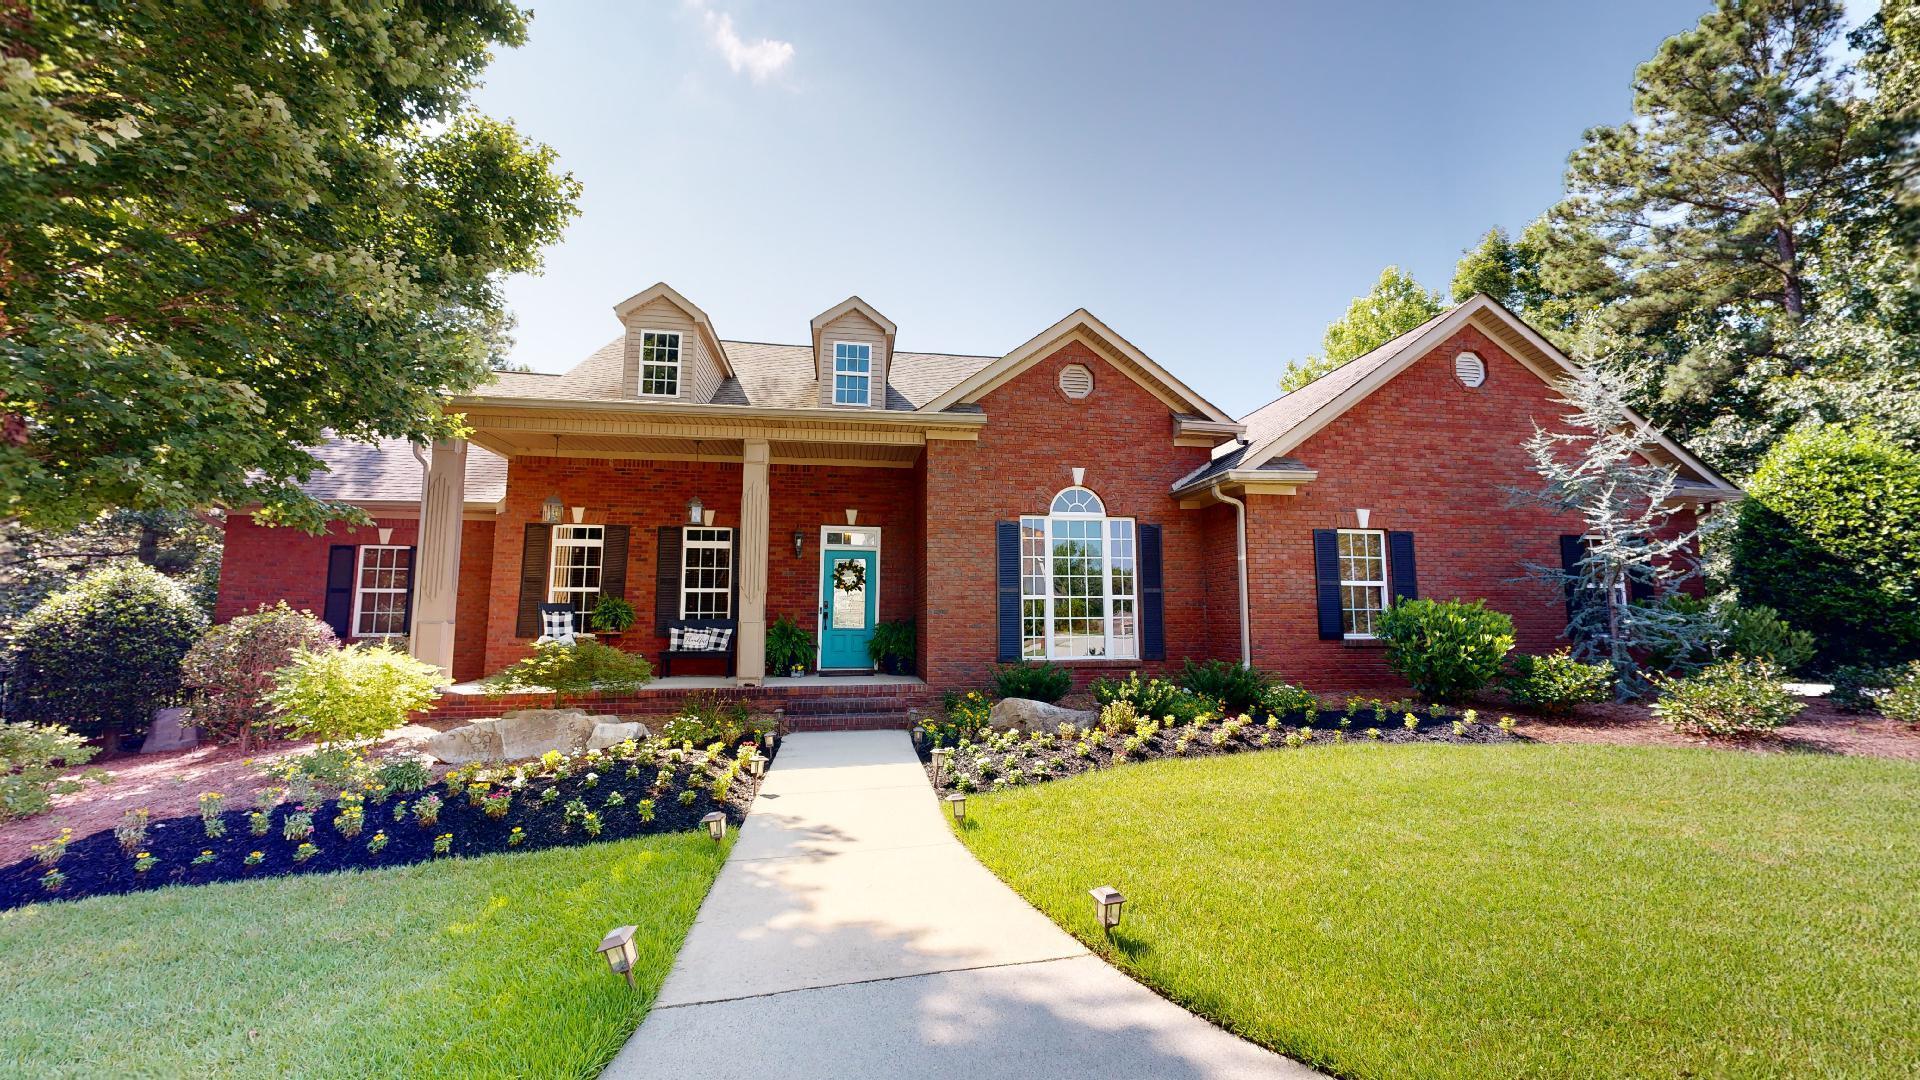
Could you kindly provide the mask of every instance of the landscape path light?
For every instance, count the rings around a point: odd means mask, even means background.
[[[1120,921],[1122,905],[1126,902],[1124,896],[1111,886],[1102,886],[1089,890],[1095,903],[1097,916],[1104,932],[1110,937]]]
[[[766,771],[767,759],[756,750],[753,757],[749,759],[748,764],[750,775],[757,779],[763,778]]]
[[[946,799],[956,824],[964,822],[966,813],[966,797],[964,793],[952,793]]]
[[[624,976],[630,988],[635,988],[633,968],[637,960],[637,948],[632,940],[637,928],[633,924],[616,928],[606,934],[596,951],[605,957],[610,969],[614,974]]]
[[[706,825],[712,839],[717,842],[725,838],[727,826],[726,815],[718,810],[707,814],[700,820]]]
[[[952,749],[943,747],[937,747],[932,750],[930,755],[933,767],[933,780],[936,785],[943,783],[947,766],[952,754]]]

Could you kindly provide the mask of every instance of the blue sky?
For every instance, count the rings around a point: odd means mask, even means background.
[[[1268,400],[1287,360],[1317,350],[1322,329],[1391,262],[1444,291],[1458,254],[1494,223],[1518,230],[1558,197],[1564,160],[1587,126],[1626,118],[1632,70],[1667,36],[1694,24],[1705,5],[1645,0],[1593,2],[1313,3],[1185,6],[1100,3],[770,3],[745,0],[627,4],[575,2],[538,4],[528,45],[496,59],[478,104],[552,147],[584,186],[580,217],[548,255],[545,275],[511,281],[507,297],[519,321],[514,358],[539,370],[562,370],[619,332],[611,305],[660,279],[705,308],[725,338],[801,343],[810,317],[856,292],[897,322],[902,350],[1001,354],[1083,305],[1235,416]]]

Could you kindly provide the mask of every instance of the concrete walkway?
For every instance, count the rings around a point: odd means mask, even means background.
[[[905,732],[853,732],[791,735],[771,768],[729,860],[704,904],[650,1015],[603,1075],[616,1078],[793,1077],[1083,1077],[1087,1078],[1312,1077],[1319,1074],[1221,1031],[1147,990],[1100,960],[989,874],[948,830]]]

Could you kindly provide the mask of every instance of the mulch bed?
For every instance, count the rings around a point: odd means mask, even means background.
[[[235,805],[221,815],[226,835],[209,840],[199,814],[154,819],[140,848],[158,861],[142,873],[109,828],[73,839],[56,865],[66,879],[55,892],[41,884],[47,868],[30,857],[0,868],[0,911],[43,901],[130,892],[168,886],[404,865],[433,859],[614,841],[642,835],[701,828],[701,818],[717,809],[726,813],[731,828],[741,824],[759,784],[744,768],[733,778],[726,802],[716,804],[710,791],[714,771],[699,759],[681,763],[651,759],[652,747],[643,747],[635,761],[604,751],[598,758],[573,757],[566,778],[555,780],[532,762],[506,816],[495,820],[471,803],[465,791],[450,791],[444,781],[417,792],[394,793],[379,803],[365,803],[363,831],[350,839],[335,828],[338,800],[307,802],[313,820],[310,841],[320,852],[299,863],[293,858],[301,842],[284,838],[283,827],[296,807],[284,804],[272,811],[269,830],[256,837],[250,827],[251,806]],[[576,798],[601,817],[602,829],[597,837],[567,818],[566,805]],[[435,825],[422,826],[410,811],[428,793],[444,800]],[[377,853],[369,853],[368,842],[381,831],[389,842]],[[653,817],[645,821],[636,808],[642,799],[652,799]],[[437,836],[452,835],[446,855],[433,851]],[[671,783],[656,788],[659,773],[670,767]],[[515,827],[521,828],[524,840],[515,846],[508,841]],[[212,861],[194,864],[203,851],[212,851]],[[260,852],[260,862],[246,866],[247,855]],[[689,805],[679,798],[685,790],[696,793]],[[408,811],[396,822],[394,810],[401,803]],[[617,791],[620,805],[608,807],[608,797]],[[559,793],[548,800],[541,796],[550,787]]]
[[[940,795],[1045,782],[1122,764],[1170,758],[1196,758],[1297,746],[1306,747],[1355,741],[1386,743],[1507,743],[1527,740],[1523,736],[1501,730],[1486,713],[1455,734],[1456,714],[1435,715],[1425,710],[1414,711],[1417,728],[1406,728],[1406,710],[1362,710],[1357,714],[1323,708],[1309,726],[1304,714],[1280,718],[1272,728],[1263,720],[1229,731],[1224,721],[1164,728],[1132,750],[1122,752],[1129,732],[1108,735],[1095,726],[1071,741],[1049,734],[1037,741],[1024,732],[1008,743],[1004,732],[996,737],[1005,745],[996,747],[982,740],[956,750],[944,774],[935,779],[931,762],[932,740],[915,731],[915,747]],[[954,785],[960,775],[975,780],[971,790]],[[981,762],[990,757],[992,776],[982,776]],[[1304,735],[1302,728],[1311,728],[1311,735],[1290,744],[1288,735]],[[1088,744],[1088,753],[1078,751],[1081,743]],[[1217,746],[1214,739],[1223,732],[1227,733]]]

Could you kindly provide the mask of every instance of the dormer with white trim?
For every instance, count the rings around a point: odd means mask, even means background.
[[[887,399],[887,377],[897,329],[894,323],[856,295],[811,319],[811,334],[819,391],[818,403],[823,407],[885,409]]]
[[[662,281],[616,305],[613,309],[625,328],[625,341],[622,353],[621,387],[624,393],[643,400],[703,403],[711,401],[722,380],[733,376],[732,366],[707,314]]]

